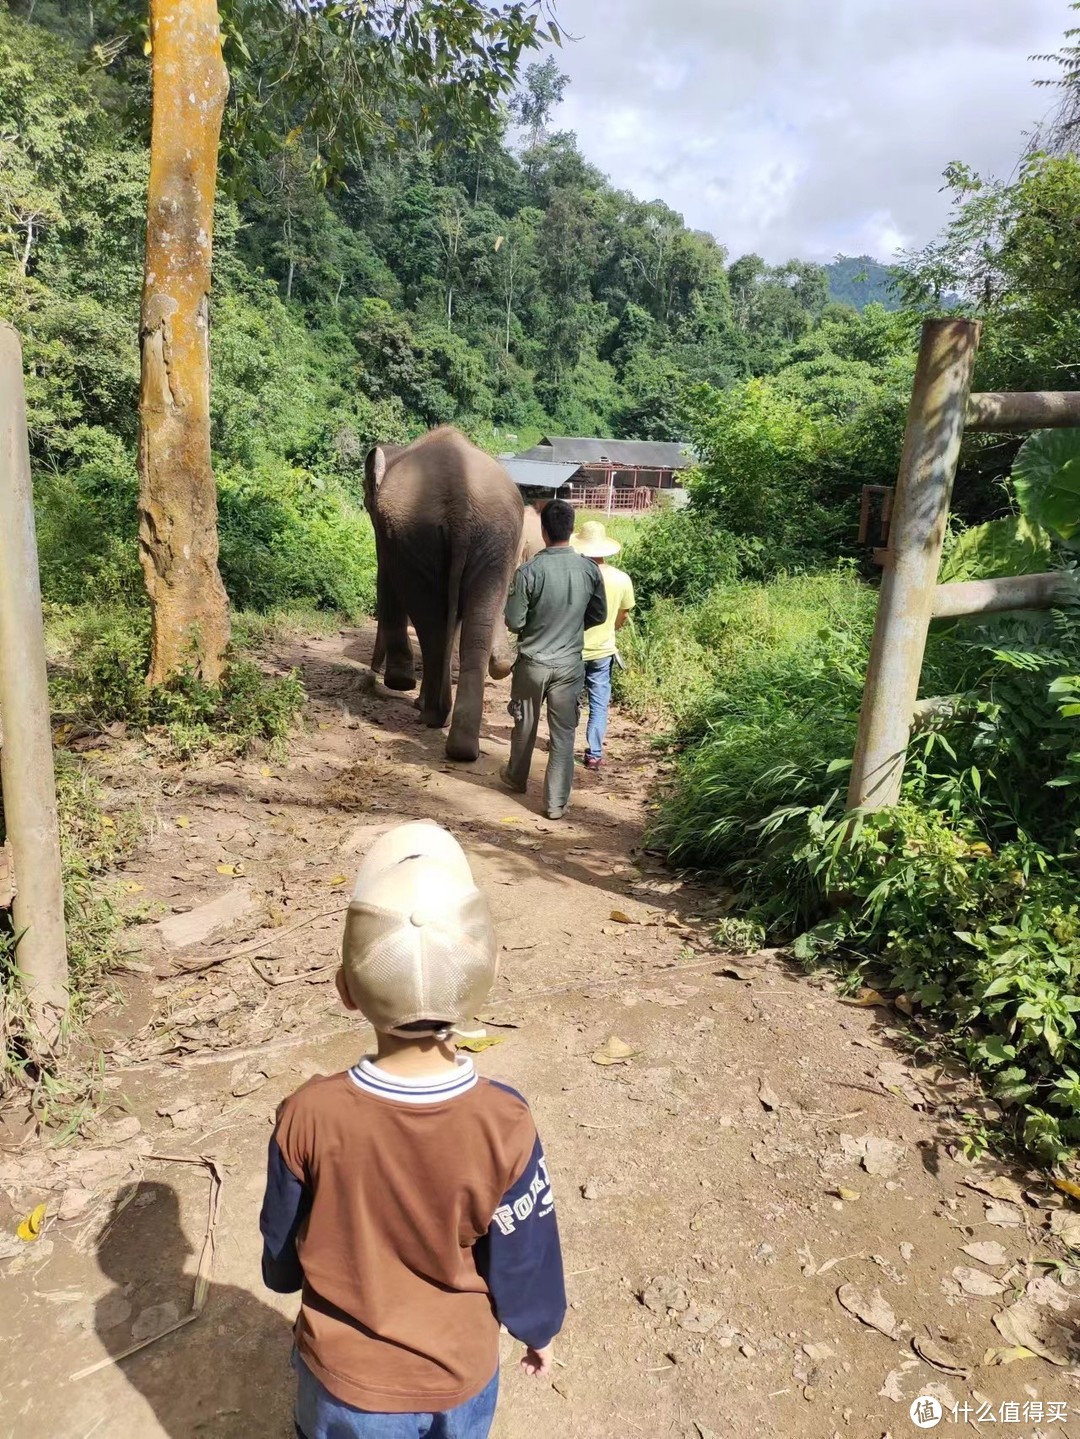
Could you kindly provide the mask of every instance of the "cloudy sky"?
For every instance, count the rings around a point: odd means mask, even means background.
[[[1025,131],[1046,112],[1052,96],[1031,86],[1035,75],[1051,73],[1027,57],[1059,48],[1065,28],[1078,19],[1065,0],[557,0],[563,29],[581,38],[555,54],[572,81],[555,126],[575,130],[587,158],[642,199],[662,198],[692,225],[713,232],[733,256],[753,250],[775,263],[792,256],[828,260],[841,253],[890,259],[898,248],[924,243],[938,230],[948,210],[940,179],[944,165],[957,158],[982,171],[1008,175],[1015,163]]]

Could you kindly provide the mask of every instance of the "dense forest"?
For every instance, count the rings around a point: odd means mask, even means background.
[[[951,702],[913,741],[901,805],[853,824],[841,813],[874,611],[875,570],[855,537],[861,486],[895,479],[922,318],[948,310],[985,320],[975,384],[982,389],[1080,388],[1080,165],[1076,153],[1080,52],[1060,52],[1061,109],[1006,182],[950,166],[953,213],[941,236],[891,269],[865,257],[768,265],[758,255],[733,256],[662,203],[615,190],[557,121],[567,82],[554,55],[521,65],[508,98],[432,121],[408,84],[389,84],[360,141],[339,119],[324,124],[325,88],[273,104],[245,68],[242,31],[227,31],[234,83],[223,136],[214,239],[211,408],[223,579],[240,620],[228,695],[193,682],[147,691],[147,610],[136,546],[139,311],[148,170],[149,74],[136,6],[0,0],[0,310],[23,334],[43,592],[48,612],[57,716],[73,727],[121,723],[164,735],[176,756],[285,735],[302,698],[295,680],[272,686],[239,651],[283,605],[357,617],[374,605],[374,551],[359,478],[365,449],[452,420],[492,452],[527,447],[542,432],[685,440],[697,454],[690,509],[624,527],[625,558],[640,595],[619,699],[654,727],[678,762],[651,835],[675,864],[711,871],[730,899],[723,944],[787,938],[807,964],[835,963],[849,982],[892,989],[983,1074],[1024,1142],[1050,1160],[1080,1143],[1076,785],[1080,782],[1080,631],[1073,611],[934,625],[923,690]],[[1007,575],[1075,564],[1080,439],[1068,431],[1051,437],[973,436],[965,443],[942,579]],[[100,968],[107,945],[85,934],[85,887],[69,886],[78,963]],[[366,61],[391,79],[406,72],[397,53],[377,46]],[[88,876],[84,851],[68,838],[68,880]],[[315,56],[334,74],[341,48]]]
[[[251,607],[297,597],[350,608],[365,599],[358,566],[339,563],[355,540],[339,532],[340,507],[356,497],[357,460],[372,441],[401,439],[450,420],[495,449],[525,445],[542,431],[670,439],[688,437],[687,394],[725,391],[753,376],[779,375],[778,394],[809,397],[816,409],[848,410],[882,385],[903,388],[911,327],[830,303],[828,272],[798,259],[774,268],[753,255],[731,259],[716,238],[691,230],[661,201],[644,202],[613,188],[556,122],[565,80],[551,57],[533,65],[496,123],[460,142],[408,136],[342,164],[328,186],[304,131],[284,130],[256,149],[225,138],[218,208],[212,320],[214,447],[220,489],[223,575],[235,603]],[[41,3],[0,8],[0,221],[7,244],[0,270],[0,309],[24,335],[34,451],[41,483],[44,581],[48,598],[65,601],[82,594],[88,564],[111,593],[138,591],[130,544],[138,371],[137,324],[143,238],[148,97],[145,63],[109,26],[110,11]],[[308,533],[302,568],[291,567],[289,533],[298,525]],[[71,526],[86,532],[72,549]]]
[[[833,262],[825,266],[830,298],[837,302],[852,305],[861,310],[871,303],[877,303],[888,309],[899,308],[897,280],[890,267],[871,257],[864,255],[859,257],[840,256]]]

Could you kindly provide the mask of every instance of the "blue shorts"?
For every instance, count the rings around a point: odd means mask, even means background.
[[[486,1388],[462,1405],[440,1413],[378,1413],[356,1409],[333,1397],[310,1371],[294,1349],[292,1362],[298,1376],[298,1389],[295,1410],[296,1431],[300,1439],[487,1439],[496,1410],[499,1382],[498,1368]]]

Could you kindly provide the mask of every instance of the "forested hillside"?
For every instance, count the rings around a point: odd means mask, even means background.
[[[582,154],[575,136],[558,130],[558,102],[566,83],[551,58],[534,65],[498,126],[440,144],[411,139],[403,112],[393,148],[381,140],[361,159],[345,157],[328,187],[304,132],[286,128],[256,148],[227,119],[218,207],[212,318],[214,445],[221,500],[222,566],[234,602],[254,606],[300,596],[350,609],[370,598],[350,557],[359,542],[343,522],[364,447],[452,420],[495,449],[527,443],[541,431],[648,438],[685,438],[688,393],[787,369],[782,389],[829,413],[847,410],[874,381],[885,350],[910,345],[881,318],[857,325],[853,311],[830,306],[823,268],[796,260],[772,269],[754,255],[731,259],[716,238],[689,230],[669,207],[615,190]],[[0,224],[6,241],[0,266],[0,309],[24,334],[40,499],[45,591],[51,599],[76,598],[90,571],[108,592],[138,592],[133,549],[138,310],[147,165],[147,62],[109,11],[41,2],[0,8]],[[820,380],[838,367],[848,389],[819,396]],[[288,539],[298,526],[308,535],[301,574]]]
[[[890,268],[869,256],[852,257],[841,255],[833,262],[825,266],[830,298],[839,303],[852,305],[861,310],[871,303],[877,303],[890,310],[898,308],[900,303],[896,281]]]

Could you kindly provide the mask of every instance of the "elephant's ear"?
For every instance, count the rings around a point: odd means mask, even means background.
[[[386,456],[382,447],[377,446],[368,453],[365,469],[367,483],[373,494],[377,493],[385,476],[386,468]]]

